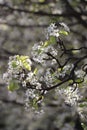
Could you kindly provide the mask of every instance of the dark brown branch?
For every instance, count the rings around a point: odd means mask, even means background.
[[[74,64],[74,66],[71,71],[69,76],[65,79],[59,83],[53,86],[48,87],[50,88],[45,88],[45,90],[49,91],[56,88],[61,85],[69,81],[69,80],[73,80],[74,81],[73,77],[74,79],[74,72],[80,62],[87,58],[87,55],[86,55],[82,57],[77,60]]]
[[[51,17],[55,16],[54,17],[58,16],[67,17],[72,17],[83,16],[81,15],[87,16],[87,13],[81,13],[83,12],[79,13],[80,12],[76,13],[78,12],[73,12],[73,11],[68,13],[64,13],[66,12],[59,14],[61,13],[55,13],[57,14],[45,12],[43,11],[36,11],[36,12],[25,9],[22,9],[17,7],[13,7],[6,4],[0,4],[1,7],[7,7],[10,11],[15,12],[13,11],[18,11],[20,13],[21,12],[33,14],[38,15],[42,16],[40,15],[45,16],[50,16],[48,17],[53,16]]]
[[[70,73],[70,77],[73,79],[74,72],[80,62],[87,58],[87,55],[86,55],[82,57],[77,60],[74,64],[74,66]]]
[[[53,58],[51,59],[55,59],[58,64],[60,68],[62,67],[58,59],[51,54],[52,53],[47,52],[46,54],[51,57]]]
[[[65,83],[70,80],[69,76],[68,78],[57,84],[53,86],[48,87],[50,88],[45,88],[45,90],[49,91],[56,88],[61,85]]]
[[[64,1],[66,0],[61,0],[65,3],[66,7],[66,11],[68,11],[67,15],[68,14],[72,14],[72,17],[75,17],[79,22],[81,24],[85,27],[87,27],[87,22],[84,20],[83,20],[81,16],[83,16],[81,15],[87,16],[87,12],[82,13],[84,12],[77,12],[72,6],[68,0]]]

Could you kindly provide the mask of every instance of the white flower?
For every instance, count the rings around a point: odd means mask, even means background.
[[[23,87],[26,87],[26,81],[23,81],[22,84]]]
[[[70,32],[70,30],[66,24],[62,22],[58,24],[62,25],[60,26],[63,26],[66,31]]]
[[[4,73],[3,75],[3,79],[9,78],[8,77],[8,73]]]
[[[85,72],[81,70],[77,70],[76,72],[75,70],[75,76],[76,74],[77,78],[83,78],[85,74]]]
[[[48,40],[49,36],[52,36],[59,37],[59,30],[55,24],[56,23],[52,23],[47,29],[47,38]]]
[[[68,64],[64,66],[63,69],[64,71],[65,69],[65,72],[69,70],[70,72],[74,66],[73,64]]]
[[[36,89],[41,89],[41,84],[38,82],[36,85]]]

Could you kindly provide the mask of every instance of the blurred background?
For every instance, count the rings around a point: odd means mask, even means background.
[[[70,30],[70,35],[65,39],[66,45],[66,46],[75,48],[76,49],[80,47],[87,47],[87,0],[0,0],[0,130],[27,130],[29,124],[28,119],[29,121],[29,117],[28,115],[24,109],[24,102],[23,93],[21,93],[17,94],[16,92],[12,93],[8,92],[4,81],[3,80],[3,74],[6,70],[9,57],[17,54],[22,55],[30,55],[31,47],[32,47],[34,43],[38,43],[45,40],[45,29],[51,24],[49,23],[59,22],[63,22],[69,26]],[[83,51],[81,51],[80,53],[79,51],[79,56],[82,55],[87,52]]]

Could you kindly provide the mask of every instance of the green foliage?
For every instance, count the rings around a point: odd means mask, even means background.
[[[14,91],[18,89],[19,89],[19,85],[17,81],[15,80],[11,80],[9,84],[9,86],[7,86],[8,90],[10,91]]]
[[[68,35],[69,33],[68,32],[64,30],[60,30],[59,33],[59,34]]]
[[[28,61],[29,57],[27,56],[19,56],[18,54],[17,58],[18,62],[20,62],[22,64],[23,68],[28,69],[26,70],[31,70],[31,67]]]
[[[83,82],[83,78],[78,78],[74,81],[79,84],[79,83]]]
[[[14,69],[18,66],[17,65],[16,61],[12,61],[12,66]]]
[[[43,46],[44,47],[46,47],[52,44],[56,44],[56,38],[54,36],[50,36],[48,40],[46,41],[45,42]]]
[[[87,130],[87,126],[83,123],[81,123],[82,126],[84,130]]]
[[[33,74],[36,75],[38,71],[37,67],[36,69],[35,67]]]

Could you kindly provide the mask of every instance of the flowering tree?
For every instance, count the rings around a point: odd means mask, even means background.
[[[59,95],[61,96],[65,105],[69,105],[71,107],[75,108],[79,115],[81,120],[81,125],[85,130],[87,127],[85,126],[87,123],[87,97],[86,93],[87,89],[86,87],[87,81],[87,64],[86,62],[87,58],[87,54],[82,54],[80,57],[81,52],[87,50],[87,47],[83,47],[76,49],[75,49],[70,46],[70,47],[65,44],[62,39],[70,33],[70,31],[66,24],[62,23],[53,23],[47,28],[46,33],[46,39],[45,41],[41,41],[39,44],[35,44],[32,48],[31,54],[30,58],[29,56],[17,55],[9,57],[8,67],[7,71],[3,76],[6,81],[8,88],[9,91],[13,91],[19,89],[23,89],[25,93],[26,97],[25,103],[26,107],[30,107],[30,106],[36,109],[43,108],[40,107],[43,106],[43,102],[45,103],[44,99],[48,98],[47,97],[47,94],[51,92],[55,95],[55,99],[60,100]]]

